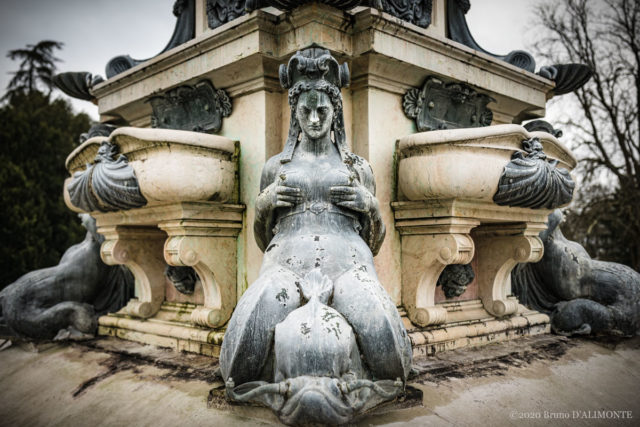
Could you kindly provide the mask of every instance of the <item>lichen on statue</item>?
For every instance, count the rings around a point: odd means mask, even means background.
[[[259,246],[265,253],[259,276],[242,297],[229,322],[220,355],[220,364],[230,397],[235,400],[260,402],[273,408],[285,423],[344,423],[360,412],[396,396],[402,391],[411,363],[411,346],[397,310],[377,278],[373,260],[384,238],[385,228],[380,216],[372,170],[367,161],[348,151],[345,139],[340,88],[348,83],[348,68],[339,64],[325,49],[311,48],[293,55],[287,67],[281,66],[281,82],[289,91],[291,118],[289,135],[283,152],[268,160],[262,172],[261,191],[256,201],[255,235]]]

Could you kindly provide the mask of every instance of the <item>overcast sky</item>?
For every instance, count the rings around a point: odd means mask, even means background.
[[[17,69],[18,63],[10,60],[5,56],[7,51],[46,39],[64,42],[64,48],[56,54],[64,61],[58,64],[58,71],[86,71],[104,76],[105,64],[114,56],[128,54],[137,59],[145,59],[153,56],[162,50],[171,37],[175,23],[175,18],[172,13],[173,0],[3,0],[0,21],[0,87],[4,89],[12,76],[8,73]],[[534,18],[533,9],[536,1],[518,0],[472,0],[472,6],[467,18],[473,36],[481,46],[492,53],[505,54],[514,49],[522,49],[531,45],[535,30],[528,24]],[[75,111],[85,111],[97,120],[97,107],[86,101],[73,100]]]

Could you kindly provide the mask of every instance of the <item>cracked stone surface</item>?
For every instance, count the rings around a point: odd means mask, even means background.
[[[622,341],[605,341],[563,338],[547,335],[491,345],[479,348],[440,353],[433,357],[415,361],[415,374],[409,381],[410,385],[423,393],[422,404],[386,406],[355,420],[354,425],[422,426],[427,425],[514,426],[546,424],[544,411],[554,414],[601,410],[632,411],[633,420],[577,419],[554,420],[558,425],[634,425],[640,415],[640,404],[637,399],[640,388],[640,337]],[[70,344],[7,344],[0,341],[0,387],[3,391],[0,403],[0,425],[64,426],[87,425],[101,426],[136,425],[166,426],[179,424],[200,425],[279,425],[278,419],[268,409],[249,406],[217,405],[210,395],[211,390],[223,386],[218,376],[216,359],[182,353],[110,339],[101,339],[87,342]],[[539,412],[542,419],[521,418]]]

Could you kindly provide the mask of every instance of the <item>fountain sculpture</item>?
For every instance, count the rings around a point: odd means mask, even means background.
[[[75,339],[91,337],[97,332],[97,322],[98,316],[118,310],[126,304],[133,295],[133,277],[127,269],[121,266],[108,266],[100,260],[100,247],[105,238],[96,231],[95,220],[88,215],[81,214],[82,222],[87,231],[83,241],[67,249],[56,266],[30,272],[0,291],[0,324],[5,322],[12,333],[23,337],[39,339]]]
[[[114,58],[107,67],[107,81],[85,72],[60,74],[54,81],[69,95],[97,103],[103,122],[120,127],[103,135],[93,135],[69,155],[66,165],[70,173],[63,190],[70,209],[90,214],[104,238],[99,254],[106,264],[127,267],[135,278],[135,295],[120,309],[100,317],[98,333],[218,357],[227,397],[232,401],[267,405],[287,424],[342,423],[403,393],[412,360],[441,351],[538,334],[596,332],[632,334],[639,320],[637,274],[623,267],[596,262],[560,234],[554,210],[568,205],[573,197],[576,160],[551,125],[537,120],[521,127],[522,121],[542,118],[548,98],[575,90],[590,78],[590,68],[579,64],[553,64],[536,71],[533,56],[521,50],[498,56],[482,49],[471,35],[464,15],[471,5],[465,0],[304,0],[177,0],[173,11],[178,16],[175,33],[163,53],[142,63],[127,55]],[[4,315],[18,312],[3,301]]]
[[[336,424],[347,422],[355,415],[401,393],[411,366],[411,345],[396,308],[378,281],[372,259],[384,239],[385,229],[380,217],[372,170],[366,160],[348,151],[346,144],[340,88],[349,84],[347,64],[340,65],[324,48],[309,48],[294,55],[287,65],[280,68],[281,83],[289,92],[291,115],[289,135],[283,151],[267,161],[262,173],[261,191],[256,202],[255,232],[259,247],[266,252],[259,277],[242,296],[228,324],[220,355],[221,370],[231,399],[264,403],[276,411],[284,423],[293,424],[317,422]]]

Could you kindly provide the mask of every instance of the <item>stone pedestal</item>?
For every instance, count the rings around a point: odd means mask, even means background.
[[[516,151],[521,150],[522,140],[538,137],[549,159],[570,170],[576,165],[570,152],[549,134],[533,134],[516,125],[503,125],[484,128],[436,131],[414,134],[398,140],[398,196],[401,201],[392,203],[396,227],[401,236],[402,278],[402,302],[408,318],[414,326],[407,328],[424,355],[442,348],[453,348],[484,340],[506,339],[515,334],[528,334],[548,332],[548,316],[527,309],[512,295],[510,273],[518,263],[537,262],[543,257],[543,244],[538,236],[545,228],[550,209],[536,209],[498,205],[493,202],[503,170]],[[460,298],[438,300],[436,289],[438,278],[447,265],[471,263],[476,279],[467,286],[475,292],[465,291]]]
[[[183,349],[214,354],[221,340],[211,338],[228,320],[236,303],[236,240],[242,226],[243,206],[210,202],[180,202],[111,213],[95,213],[99,233],[105,236],[101,254],[107,264],[123,264],[131,270],[135,277],[136,295],[121,311],[99,318],[100,333],[117,336],[137,341]],[[164,274],[166,264],[177,266],[191,266],[197,272],[204,296],[202,304],[165,302],[166,280]]]
[[[545,222],[548,211],[498,207],[479,203],[450,200],[426,200],[414,202],[397,202],[393,204],[397,228],[400,232],[402,245],[402,298],[409,323],[405,323],[413,344],[414,356],[423,356],[439,351],[513,338],[517,336],[549,332],[549,316],[524,308],[511,293],[510,273],[518,262],[537,262],[543,256],[543,246],[537,234],[546,227]],[[436,286],[438,278],[446,266],[452,264],[467,264],[473,261],[476,279],[469,287],[477,287],[478,299],[447,300],[436,303]]]
[[[422,188],[417,188],[417,195],[405,194],[396,179],[396,139],[416,132],[416,125],[403,111],[403,96],[412,88],[420,88],[430,75],[448,82],[461,82],[492,98],[493,124],[510,123],[543,116],[545,104],[553,88],[553,82],[446,38],[444,0],[433,1],[432,26],[424,29],[372,8],[362,7],[346,12],[313,2],[285,14],[270,8],[257,10],[213,29],[205,28],[203,2],[198,2],[197,30],[195,38],[92,87],[102,119],[144,128],[152,125],[150,98],[179,87],[207,80],[229,95],[233,107],[231,115],[224,118],[219,134],[239,142],[236,202],[247,206],[243,224],[238,221],[237,258],[220,263],[218,253],[202,250],[232,238],[213,225],[204,228],[176,217],[144,225],[145,229],[126,230],[116,221],[102,225],[115,246],[109,262],[121,262],[143,271],[154,269],[158,254],[136,268],[136,262],[117,258],[117,241],[134,260],[137,253],[136,233],[145,233],[154,248],[162,239],[156,233],[166,232],[169,236],[164,248],[164,258],[173,265],[192,265],[203,279],[203,303],[165,302],[158,306],[160,286],[144,285],[141,272],[139,300],[130,304],[123,313],[101,319],[101,332],[149,337],[159,328],[153,319],[185,319],[184,312],[189,312],[190,329],[175,329],[178,343],[193,330],[203,334],[196,341],[221,339],[216,328],[205,334],[203,327],[217,328],[225,321],[236,299],[256,280],[262,257],[253,233],[254,203],[259,191],[260,174],[266,160],[282,150],[289,125],[288,95],[278,82],[278,67],[296,52],[315,43],[329,50],[341,62],[347,62],[351,71],[351,87],[342,90],[346,137],[352,151],[368,160],[375,175],[381,216],[388,233],[374,264],[381,282],[397,306],[405,304],[410,317],[420,328],[417,334],[439,325],[468,325],[512,313],[511,322],[524,312],[510,297],[504,278],[516,261],[536,259],[540,255],[535,233],[544,222],[542,210],[533,219],[522,212],[499,223],[476,212],[498,212],[485,197],[484,203],[460,204],[477,199],[456,195],[437,199],[456,199],[438,215],[433,214],[434,204],[419,204],[435,198]],[[478,300],[439,303],[434,283],[447,264],[470,262],[480,265],[488,271],[478,275]],[[238,272],[230,290],[217,285],[229,271],[219,271],[222,264]],[[444,182],[449,173],[465,176],[465,169],[448,171],[443,157],[439,172]],[[451,336],[489,336],[457,328]],[[434,339],[446,342],[445,333],[432,333]],[[428,338],[415,338],[419,349]],[[559,149],[561,162],[571,157]],[[460,209],[457,214],[446,213],[446,209]],[[486,328],[498,331],[503,323]],[[508,228],[517,222],[518,231]]]
[[[99,318],[99,333],[147,343],[209,354],[216,353],[224,333],[222,328],[229,319],[237,301],[237,241],[243,225],[244,206],[236,203],[238,198],[237,164],[238,160],[238,143],[220,136],[188,131],[121,127],[106,137],[94,137],[87,140],[69,155],[66,165],[72,175],[65,183],[64,193],[67,205],[74,210],[88,212],[96,219],[97,231],[106,238],[101,247],[101,257],[108,265],[124,265],[133,273],[135,280],[135,296],[121,311]],[[181,294],[165,275],[166,265],[193,267],[198,277],[193,294]]]
[[[434,303],[437,280],[446,266],[452,264],[469,264],[476,257],[476,274],[478,290],[483,311],[478,312],[476,320],[488,317],[504,317],[518,312],[518,301],[511,295],[510,282],[510,272],[518,262],[536,262],[542,258],[543,246],[537,234],[546,228],[545,221],[549,211],[512,208],[451,199],[399,202],[393,203],[396,220],[396,228],[400,231],[402,244],[403,292],[403,303],[409,318],[415,325],[424,327],[449,323],[446,305]]]
[[[351,87],[342,90],[347,141],[353,152],[367,159],[373,168],[382,217],[388,230],[385,241],[375,260],[381,282],[396,304],[401,304],[401,247],[399,234],[393,229],[394,216],[390,203],[395,200],[394,167],[395,140],[416,131],[416,124],[404,114],[402,104],[405,93],[412,88],[420,88],[428,76],[437,76],[448,82],[462,81],[496,100],[488,105],[494,113],[494,123],[507,123],[543,115],[547,96],[554,86],[552,82],[446,38],[444,0],[434,1],[433,24],[424,29],[372,8],[359,8],[346,12],[318,3],[306,4],[286,14],[270,8],[257,10],[214,29],[201,29],[192,40],[93,87],[103,121],[118,117],[133,126],[147,127],[151,122],[151,107],[147,100],[154,95],[185,84],[194,84],[204,79],[228,93],[233,105],[233,113],[224,119],[219,134],[241,142],[240,179],[240,202],[247,206],[245,223],[238,242],[238,294],[257,278],[262,255],[255,242],[253,231],[254,201],[259,191],[260,172],[266,160],[281,151],[286,138],[290,114],[286,91],[279,84],[277,67],[297,51],[316,43],[329,50],[340,62],[347,61],[351,72]]]

